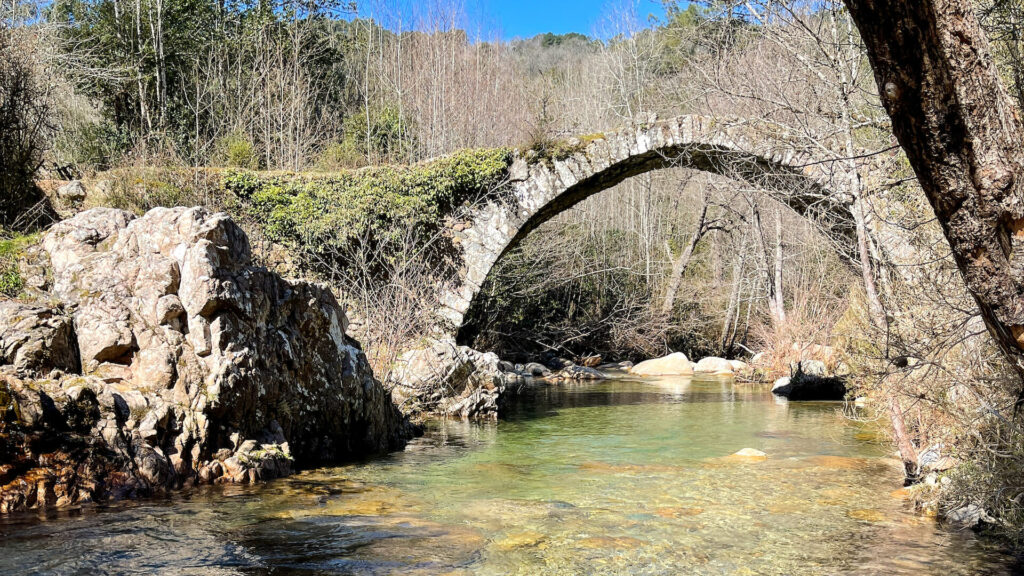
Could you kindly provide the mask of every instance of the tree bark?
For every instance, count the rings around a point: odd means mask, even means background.
[[[945,233],[957,264],[993,338],[1024,381],[1024,171],[1024,128],[994,65],[988,42],[969,3],[956,0],[845,0],[864,40],[883,103],[892,120],[893,128]]]

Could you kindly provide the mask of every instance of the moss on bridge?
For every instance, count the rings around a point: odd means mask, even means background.
[[[438,228],[457,207],[499,192],[506,181],[513,156],[512,150],[503,148],[466,150],[429,162],[407,166],[378,166],[347,172],[327,174],[228,172],[224,177],[224,188],[239,200],[247,215],[260,222],[271,239],[290,247],[317,252],[335,250],[354,243],[371,241],[386,244],[406,241],[410,231],[427,234]]]

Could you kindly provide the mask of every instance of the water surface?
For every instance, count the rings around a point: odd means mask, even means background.
[[[913,514],[898,493],[900,469],[869,427],[841,417],[837,404],[777,402],[764,388],[713,380],[663,379],[640,382],[621,380],[546,388],[519,399],[505,421],[482,424],[438,421],[404,451],[377,460],[308,472],[256,487],[209,487],[167,499],[16,516],[0,522],[0,574],[736,574],[932,574],[945,576],[1012,573],[1009,557],[970,533],[946,531],[930,519]],[[744,447],[767,452],[765,460],[729,457]]]

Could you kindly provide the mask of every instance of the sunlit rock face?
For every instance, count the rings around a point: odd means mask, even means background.
[[[293,463],[312,463],[397,448],[409,434],[409,427],[373,374],[357,343],[345,334],[347,319],[329,290],[309,283],[287,280],[252,264],[247,236],[228,216],[194,208],[157,209],[140,217],[115,209],[91,209],[53,227],[43,239],[40,255],[49,272],[44,288],[62,308],[0,304],[0,392],[7,397],[6,423],[0,479],[3,510],[134,494],[200,481],[247,482],[289,473]],[[43,437],[58,457],[43,458],[29,447]]]
[[[395,403],[410,413],[433,413],[446,416],[465,418],[497,418],[500,398],[507,385],[521,382],[527,376],[511,371],[503,371],[497,354],[479,352],[468,347],[457,345],[454,340],[442,339],[429,341],[424,347],[408,351],[399,358],[389,376],[389,383]]]

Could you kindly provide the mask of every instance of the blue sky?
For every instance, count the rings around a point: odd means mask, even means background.
[[[649,14],[660,18],[664,13],[660,0],[461,0],[465,13],[456,27],[467,29],[471,35],[488,40],[499,36],[503,39],[526,38],[547,32],[561,34],[576,32],[591,36],[603,36],[602,24],[615,7],[632,6],[640,22],[646,25]],[[357,2],[361,16],[372,17],[391,29],[398,28],[397,21],[403,22],[401,28],[417,27],[416,22],[424,20],[440,6],[449,5],[447,0],[367,0]]]
[[[505,39],[530,37],[545,32],[560,34],[576,32],[588,35],[600,34],[599,29],[602,21],[614,5],[601,0],[485,0],[484,8],[498,24]],[[649,13],[661,17],[664,13],[661,3],[655,0],[640,0],[635,3],[635,9],[641,21],[645,22]]]

